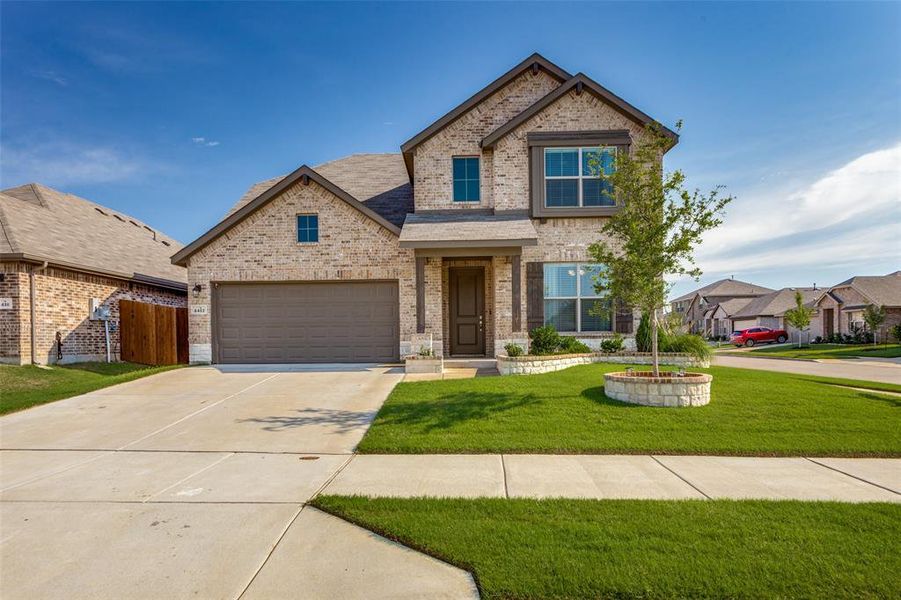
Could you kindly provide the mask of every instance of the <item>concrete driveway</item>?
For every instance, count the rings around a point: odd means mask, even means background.
[[[347,598],[406,597],[453,598],[472,597],[476,592],[471,577],[466,573],[303,505],[341,470],[392,387],[403,377],[402,369],[371,365],[321,365],[273,367],[192,368],[169,372],[3,417],[0,421],[0,590],[2,598]]]
[[[714,355],[714,365],[721,366],[792,373],[819,376],[901,384],[901,366],[896,359],[828,359],[815,361],[772,358],[765,358],[754,356],[729,355],[718,353]]]

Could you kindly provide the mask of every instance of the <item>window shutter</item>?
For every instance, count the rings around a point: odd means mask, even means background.
[[[615,313],[615,332],[622,334],[631,334],[633,331],[633,311],[631,307],[627,306],[621,301],[617,300],[615,303],[616,308]]]
[[[543,263],[539,262],[529,262],[527,265],[527,327],[528,331],[544,325],[544,292],[543,269]]]

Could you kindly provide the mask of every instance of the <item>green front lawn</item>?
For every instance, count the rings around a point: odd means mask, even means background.
[[[724,501],[531,500],[519,499],[403,499],[321,496],[313,501],[319,508],[472,572],[485,599],[644,598],[901,598],[901,505],[812,502]]]
[[[102,363],[91,362],[45,368],[30,365],[22,366],[0,365],[0,415],[37,405],[62,399],[180,367],[181,365],[156,367],[131,363]]]
[[[890,358],[901,357],[901,345],[871,345],[816,344],[798,348],[797,346],[789,347],[784,345],[758,348],[751,350],[750,354],[778,357],[808,359],[820,359],[857,357]]]
[[[605,397],[603,372],[622,370],[624,365],[595,364],[579,366],[549,374],[401,383],[391,393],[359,447],[362,453],[463,453],[482,452],[715,454],[753,455],[901,456],[901,396],[878,393],[876,389],[901,392],[901,385],[830,379],[801,375],[720,367],[699,370],[713,374],[712,401],[708,406],[688,408],[652,408],[626,404]],[[875,391],[852,389],[845,386],[868,388]]]

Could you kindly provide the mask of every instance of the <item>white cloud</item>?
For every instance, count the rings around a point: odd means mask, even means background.
[[[797,189],[762,189],[734,201],[728,208],[725,224],[707,235],[697,254],[697,261],[707,277],[722,274],[772,270],[787,267],[797,269],[800,275],[806,269],[847,266],[849,273],[867,270],[865,265],[894,260],[901,262],[901,142],[889,148],[865,154]]]
[[[112,147],[83,145],[67,142],[56,142],[25,146],[15,146],[4,144],[0,150],[2,154],[2,172],[4,185],[16,185],[29,182],[40,182],[49,185],[63,185],[89,183],[105,183],[131,180],[155,168],[152,163]]]
[[[209,147],[214,147],[220,145],[220,141],[209,140],[204,137],[191,137],[192,141],[195,145]]]
[[[68,84],[68,79],[54,71],[50,70],[44,70],[42,71],[36,71],[32,73],[34,77],[52,82],[62,87],[66,87]]]

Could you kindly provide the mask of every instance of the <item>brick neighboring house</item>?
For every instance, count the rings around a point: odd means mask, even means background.
[[[595,345],[615,331],[632,334],[633,313],[594,296],[591,277],[598,266],[589,263],[588,246],[597,240],[604,221],[619,210],[590,165],[607,165],[616,152],[629,152],[653,119],[583,74],[571,74],[535,53],[403,144],[399,154],[355,155],[312,168],[304,165],[290,174],[254,185],[221,222],[172,257],[174,263],[187,267],[191,290],[189,326],[191,362],[387,362],[431,346],[436,353],[453,356],[493,356],[509,342],[526,343],[528,330],[546,323]]]
[[[688,327],[689,332],[705,335],[716,335],[712,330],[714,319],[719,319],[718,327],[722,327],[724,321],[728,319],[731,312],[738,308],[737,303],[732,301],[739,299],[744,300],[746,305],[751,299],[776,291],[769,288],[734,279],[722,279],[688,293],[675,299],[670,302],[672,311],[682,316],[682,323]],[[719,316],[714,316],[716,305],[730,302],[719,312]]]
[[[872,304],[885,307],[887,315],[885,321],[878,332],[878,340],[889,340],[888,331],[893,325],[901,323],[901,270],[882,276],[855,276],[832,287],[822,293],[816,301],[816,305],[822,317],[822,336],[828,336],[834,333],[849,334],[853,325],[864,328],[863,311],[867,305]]]
[[[816,308],[816,301],[822,294],[824,290],[813,287],[787,287],[753,299],[749,301],[732,316],[732,323],[735,330],[745,329],[759,326],[774,329],[785,329],[788,334],[790,340],[797,340],[800,331],[790,326],[785,320],[785,312],[796,306],[795,293],[801,293],[804,305],[815,310],[811,318],[809,329],[803,333],[802,341],[807,341],[807,335],[811,339],[822,335],[822,325],[819,312]]]
[[[118,299],[126,299],[173,306],[186,306],[186,269],[171,264],[169,256],[182,245],[136,219],[90,201],[37,184],[28,184],[0,191],[0,362],[12,364],[71,362],[106,359],[106,342],[103,322],[91,319],[91,301],[110,308],[111,317],[111,355],[117,360],[119,347]],[[57,332],[61,341],[62,359],[58,359]]]

